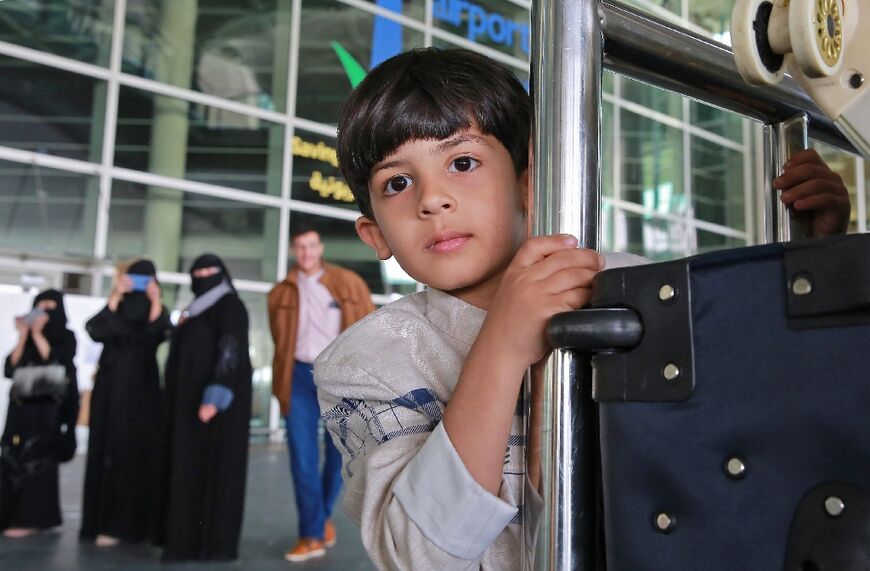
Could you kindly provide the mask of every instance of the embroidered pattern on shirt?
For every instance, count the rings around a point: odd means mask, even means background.
[[[503,472],[505,480],[515,482],[513,486],[521,491],[526,475],[526,447],[527,441],[524,424],[526,413],[525,400],[521,392],[517,402],[512,425],[507,444]],[[508,524],[512,526],[522,526],[523,509],[521,499],[517,513]]]
[[[432,431],[441,422],[443,411],[443,404],[438,401],[435,393],[429,389],[419,388],[389,401],[368,401],[344,398],[335,406],[323,413],[322,417],[329,431],[338,436],[340,446],[349,456],[344,469],[347,476],[351,477],[353,473],[351,467],[354,460],[365,453],[367,436],[379,445],[398,437]],[[424,415],[422,419],[416,414],[411,424],[401,418],[405,409]]]

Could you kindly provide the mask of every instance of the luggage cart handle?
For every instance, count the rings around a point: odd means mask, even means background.
[[[631,308],[596,308],[564,312],[553,316],[548,324],[547,335],[553,348],[574,350],[586,353],[623,351],[632,349],[639,344],[643,335],[643,325],[639,314]]]

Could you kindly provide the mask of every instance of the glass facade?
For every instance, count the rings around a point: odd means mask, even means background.
[[[529,3],[525,0],[9,0],[0,2],[0,232],[0,279],[16,284],[16,261],[35,258],[57,287],[103,296],[115,261],[144,253],[161,269],[167,303],[178,310],[190,299],[185,273],[192,259],[208,250],[224,256],[251,314],[251,353],[256,367],[254,425],[275,428],[269,405],[271,346],[265,310],[265,293],[293,262],[287,243],[290,230],[301,223],[321,230],[328,259],[361,273],[381,302],[417,287],[392,264],[381,263],[357,238],[352,224],[357,211],[338,169],[334,146],[338,108],[366,71],[394,53],[420,46],[471,47],[496,59],[529,85]],[[602,143],[602,244],[606,249],[630,251],[658,260],[755,242],[759,218],[751,189],[758,183],[758,125],[732,114],[605,72]],[[731,0],[631,0],[632,6],[727,43]],[[853,195],[853,231],[866,231],[869,172],[862,160],[822,148],[825,158],[842,174]]]

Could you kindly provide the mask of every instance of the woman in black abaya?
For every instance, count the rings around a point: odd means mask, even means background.
[[[19,316],[15,321],[20,340],[5,362],[4,375],[13,380],[18,372],[18,381],[14,381],[4,432],[0,438],[0,527],[8,538],[18,538],[61,524],[58,483],[58,464],[72,458],[76,450],[75,429],[79,404],[75,365],[73,361],[76,349],[76,337],[67,327],[62,293],[49,289],[36,296],[33,307],[42,311],[30,314],[31,320]],[[49,364],[62,371],[59,383],[46,385],[44,376],[36,373],[40,385],[48,389],[19,392],[21,375],[44,369]]]
[[[207,254],[197,258],[191,268],[192,289],[196,297],[183,313],[172,339],[166,370],[168,480],[165,506],[166,514],[162,538],[165,561],[194,560],[229,560],[237,558],[244,502],[251,396],[251,365],[248,352],[248,315],[232,284],[223,262],[215,256]]]
[[[99,546],[112,546],[120,541],[136,542],[154,539],[157,528],[160,472],[158,468],[161,427],[161,392],[156,352],[171,327],[168,314],[162,304],[155,266],[149,260],[139,260],[118,268],[115,283],[106,307],[87,322],[86,329],[92,339],[104,344],[90,402],[88,455],[85,476],[81,538],[93,541]],[[143,282],[148,279],[146,286],[134,283],[134,279]]]

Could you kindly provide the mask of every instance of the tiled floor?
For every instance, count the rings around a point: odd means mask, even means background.
[[[240,570],[368,571],[374,569],[360,542],[358,529],[337,507],[334,516],[338,532],[338,543],[325,557],[295,564],[285,562],[282,555],[296,537],[296,514],[292,495],[286,447],[276,444],[258,444],[251,447],[250,454],[245,517],[240,548],[240,559],[234,563],[161,564],[159,560],[160,550],[143,545],[100,548],[79,542],[78,533],[84,457],[79,456],[61,468],[61,479],[64,525],[56,530],[25,539],[9,540],[0,536],[0,571],[26,571],[61,570],[96,571],[122,569],[134,571],[215,570],[223,571]]]

